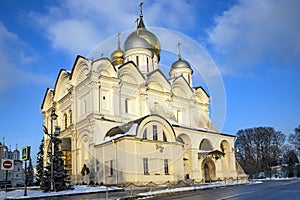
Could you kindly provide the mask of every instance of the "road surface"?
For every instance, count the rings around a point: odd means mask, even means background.
[[[300,179],[289,179],[287,180],[266,180],[259,183],[252,183],[241,185],[229,186],[218,188],[202,190],[198,190],[190,192],[184,192],[172,194],[150,198],[149,197],[146,199],[159,200],[169,200],[173,199],[180,200],[241,200],[275,200],[280,199],[296,200],[300,200]],[[106,193],[98,193],[96,194],[80,195],[59,197],[51,198],[51,200],[80,200],[87,199],[91,200],[106,199]],[[118,199],[119,197],[130,196],[130,191],[125,191],[121,192],[110,192],[108,195],[109,199]],[[138,190],[133,193],[137,194]],[[144,191],[138,191],[141,192],[146,192]]]
[[[234,200],[262,200],[260,199],[267,200],[278,200],[276,199],[283,200],[287,199],[290,200],[300,200],[300,179],[290,179],[292,180],[268,181],[264,181],[259,184],[249,184],[236,186],[219,188],[206,190],[199,190],[192,192],[172,194],[167,196],[151,198],[152,199],[166,199],[164,200],[170,199],[195,200],[193,199],[202,200]]]

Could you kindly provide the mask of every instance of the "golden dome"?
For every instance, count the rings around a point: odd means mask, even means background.
[[[121,64],[123,64],[124,59],[123,54],[124,56],[124,52],[120,49],[120,34],[122,33],[118,33],[118,49],[114,51],[111,55],[111,60],[113,65],[115,66]]]
[[[148,49],[152,51],[157,55],[158,59],[160,58],[160,43],[156,35],[151,32],[147,30],[143,22],[142,15],[140,15],[139,26],[138,24],[137,30],[131,33],[127,38],[124,45],[124,49],[125,51],[136,48],[144,48]]]
[[[124,52],[120,49],[118,49],[114,51],[111,55],[111,60],[112,60],[119,58],[123,58],[123,56]]]

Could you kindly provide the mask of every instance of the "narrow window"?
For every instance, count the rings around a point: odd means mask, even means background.
[[[157,125],[153,125],[153,140],[158,140],[157,131]]]
[[[143,135],[142,139],[146,140],[147,138],[147,129],[145,129],[143,133]]]
[[[110,160],[110,170],[109,173],[110,171],[110,176],[113,176],[113,160]]]
[[[125,113],[128,113],[129,111],[128,106],[129,102],[128,101],[130,100],[126,99],[125,100]]]
[[[72,110],[70,110],[69,113],[69,123],[71,126],[72,122]]]
[[[178,121],[180,123],[182,120],[182,114],[180,110],[177,110],[177,117],[176,115],[177,119],[177,123]]]
[[[136,63],[138,67],[139,65],[139,58],[140,57],[136,56]]]
[[[167,138],[166,137],[165,132],[163,132],[163,142],[167,142]]]
[[[87,108],[86,101],[84,99],[83,104],[83,109],[82,107],[83,111],[83,112],[81,113],[86,114]]]
[[[164,172],[167,176],[169,173],[168,160],[169,159],[164,159]]]
[[[148,166],[148,158],[143,158],[143,165],[144,171],[144,175],[149,175]]]
[[[146,62],[147,60],[147,72],[149,72],[149,63],[148,56]]]
[[[68,119],[67,118],[67,114],[64,114],[64,123],[65,129],[67,129]]]

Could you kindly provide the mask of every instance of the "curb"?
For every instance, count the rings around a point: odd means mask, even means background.
[[[231,187],[241,185],[243,185],[247,183],[245,182],[243,183],[242,183],[231,185],[216,185],[211,187],[203,188],[193,188],[185,190],[179,191],[169,191],[153,194],[136,194],[132,196],[125,196],[118,199],[123,200],[131,200],[141,198],[151,197],[155,197],[166,196],[170,194],[175,194],[189,192],[193,192],[199,190],[208,190],[223,187]]]

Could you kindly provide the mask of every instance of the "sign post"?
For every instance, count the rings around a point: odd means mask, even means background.
[[[8,180],[7,182],[8,178],[8,172],[9,170],[13,170],[14,166],[14,161],[10,159],[2,159],[1,166],[1,170],[5,170],[6,171],[6,175],[5,182],[6,182],[5,185],[5,190],[7,193],[7,188]]]
[[[1,170],[8,170],[6,171],[10,170],[13,170],[14,166],[14,161],[10,159],[2,159],[1,168]]]
[[[27,196],[27,160],[31,159],[30,158],[30,146],[26,146],[22,148],[22,159],[25,163],[24,176],[24,196]]]

